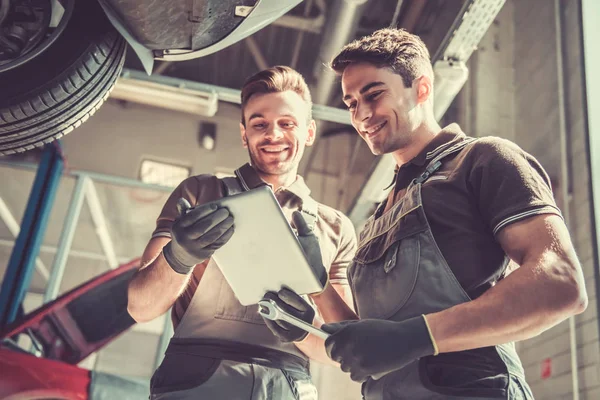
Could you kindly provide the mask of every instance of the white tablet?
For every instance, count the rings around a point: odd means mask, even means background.
[[[230,240],[213,254],[213,258],[241,304],[249,305],[258,303],[267,291],[278,291],[283,287],[289,288],[299,294],[319,293],[323,288],[318,277],[306,259],[294,232],[285,217],[271,189],[267,185],[257,188],[212,202],[228,209],[234,217],[234,233]]]

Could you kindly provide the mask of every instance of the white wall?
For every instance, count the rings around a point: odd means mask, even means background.
[[[194,116],[135,104],[109,100],[98,112],[77,130],[63,139],[63,146],[71,168],[88,170],[113,175],[139,178],[139,168],[141,160],[145,157],[192,167],[192,174],[214,173],[216,166],[233,170],[247,161],[247,152],[241,145],[239,125],[239,108],[234,105],[220,102],[218,114],[212,119]],[[209,151],[201,148],[198,143],[199,126],[202,120],[214,122],[218,124],[215,150]]]

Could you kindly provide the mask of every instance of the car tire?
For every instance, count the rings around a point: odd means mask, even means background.
[[[65,29],[51,46],[35,58],[16,68],[0,73],[0,155],[4,155],[22,152],[47,144],[67,134],[87,120],[102,104],[106,100],[120,73],[125,59],[126,42],[110,23],[97,1],[76,1],[71,17],[67,22]]]

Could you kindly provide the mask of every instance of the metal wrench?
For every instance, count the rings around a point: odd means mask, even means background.
[[[329,334],[298,318],[288,313],[280,308],[275,301],[268,299],[264,299],[258,302],[259,310],[259,314],[270,320],[281,320],[290,323],[290,324],[302,329],[309,333],[319,337],[325,340],[329,337]]]

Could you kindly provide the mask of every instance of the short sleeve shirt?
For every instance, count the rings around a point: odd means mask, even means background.
[[[319,203],[317,210],[317,219],[315,223],[315,233],[319,240],[325,268],[328,270],[330,283],[340,285],[348,285],[346,270],[354,256],[357,244],[355,230],[350,220],[341,212],[325,205]],[[203,204],[224,197],[224,189],[220,180],[213,175],[200,175],[191,177],[185,180],[175,189],[166,202],[157,220],[156,228],[151,237],[171,237],[170,229],[178,214],[176,203],[180,197],[186,198],[194,206]],[[301,208],[304,199],[310,195],[310,190],[306,185],[302,177],[298,176],[295,182],[288,187],[281,187],[274,193],[286,217],[291,221],[292,212]],[[190,303],[206,267],[208,261],[195,267],[188,285],[173,307],[172,317],[174,325],[178,324]]]
[[[466,146],[462,151],[446,157],[436,175],[444,175],[448,179],[431,179],[422,185],[423,207],[436,242],[453,273],[471,298],[476,298],[496,283],[505,273],[505,253],[496,239],[497,233],[512,223],[540,214],[561,214],[554,201],[549,177],[535,158],[510,141],[495,137],[483,137]],[[445,128],[413,159],[397,169],[394,184],[387,201],[386,210],[403,197],[410,182],[424,172],[430,160],[445,149],[467,137],[455,123]]]

